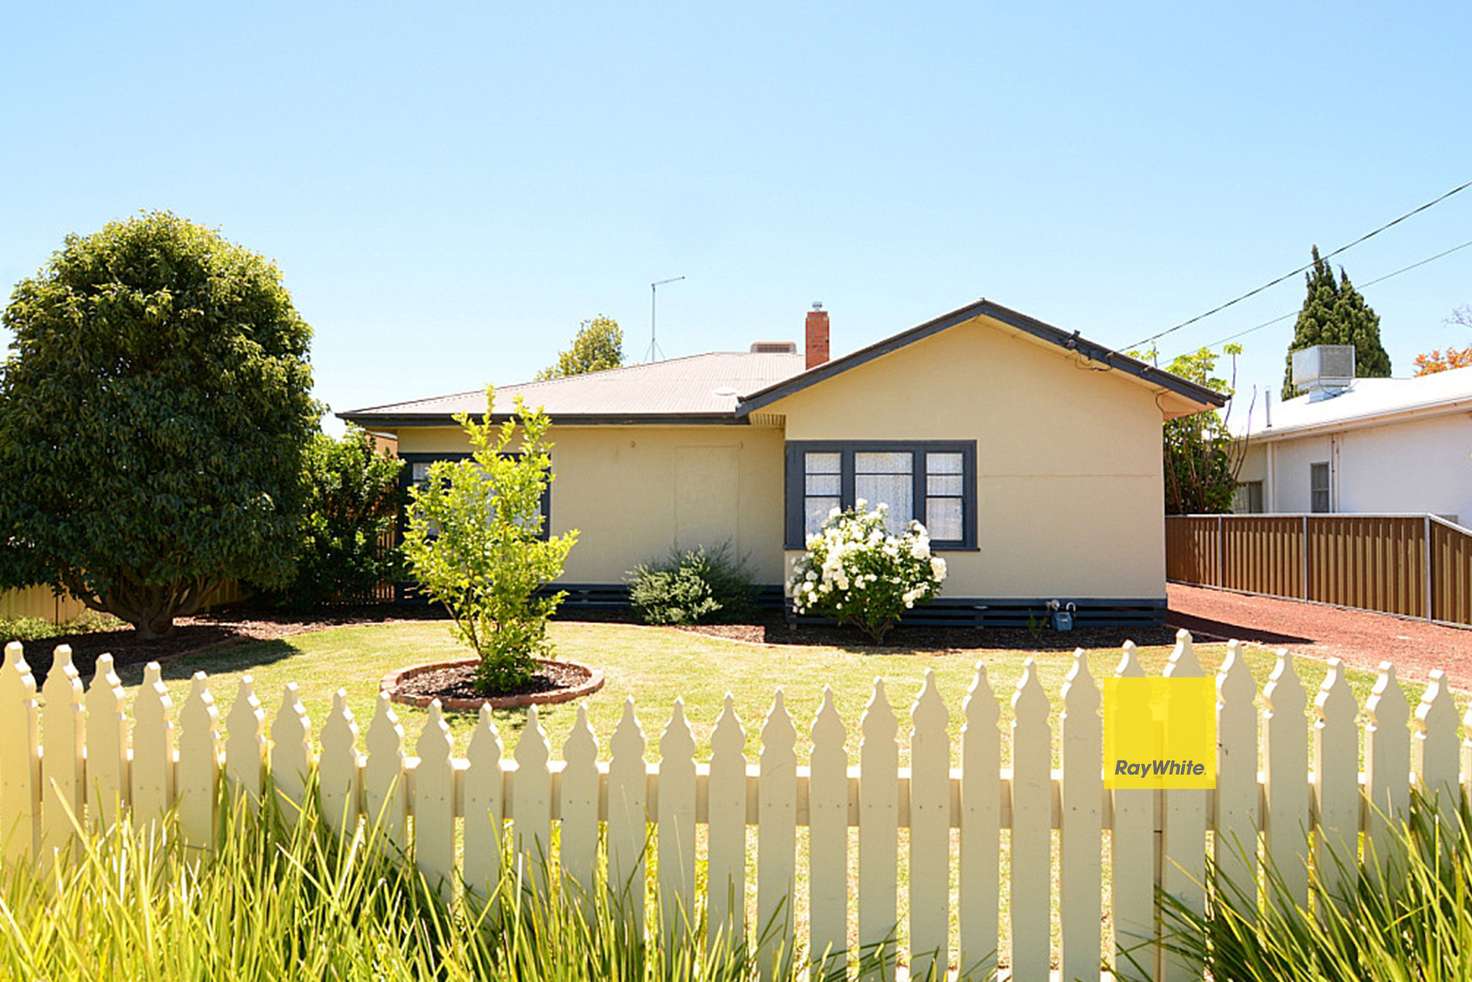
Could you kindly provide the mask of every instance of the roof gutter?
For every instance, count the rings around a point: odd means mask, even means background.
[[[729,413],[653,414],[548,414],[549,419],[556,425],[607,425],[628,426],[651,425],[675,426],[680,425],[750,425],[748,420]],[[349,411],[336,414],[338,418],[368,428],[450,427],[460,425],[454,415],[442,413],[404,414],[388,415]],[[490,418],[493,423],[501,423],[513,418],[514,414],[494,413]],[[473,413],[469,418],[478,423],[485,421],[485,413]]]

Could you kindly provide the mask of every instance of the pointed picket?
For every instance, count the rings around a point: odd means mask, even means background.
[[[882,679],[875,678],[873,690],[860,721],[860,770],[858,840],[858,940],[862,971],[892,979],[896,960],[898,867],[898,722],[890,705]]]
[[[1308,759],[1307,736],[1305,725],[1306,694],[1294,668],[1292,657],[1285,649],[1278,649],[1275,667],[1263,692],[1265,709],[1262,718],[1264,757],[1265,808],[1263,826],[1267,859],[1278,872],[1282,891],[1269,891],[1267,901],[1304,907],[1307,903],[1307,855],[1309,828],[1309,796],[1305,779]]]
[[[662,938],[666,945],[676,944],[693,929],[696,920],[695,899],[695,843],[696,769],[694,761],[695,739],[684,714],[683,700],[677,698],[659,746],[657,839]]]
[[[1098,980],[1101,960],[1099,925],[1102,919],[1101,878],[1102,725],[1100,718],[1101,696],[1097,685],[1089,672],[1085,651],[1079,647],[1061,693],[1062,826],[1060,836],[1060,890],[1059,907],[1062,947],[1062,977],[1067,979]]]
[[[963,978],[990,978],[998,964],[1000,885],[1000,708],[988,680],[983,662],[976,662],[975,675],[963,705],[964,723],[961,730],[961,797],[958,912],[960,949],[959,971]]]
[[[1158,858],[1155,833],[1157,791],[1148,789],[1118,789],[1113,792],[1113,824],[1111,832],[1111,906],[1114,924],[1114,960],[1117,975],[1143,979],[1154,979],[1158,972],[1155,919],[1155,891]],[[1116,678],[1143,678],[1145,673],[1137,658],[1134,642],[1125,641],[1115,673]]]
[[[0,844],[6,861],[25,860],[35,856],[39,847],[41,807],[41,763],[39,747],[37,687],[20,643],[11,641],[5,647],[5,660],[0,672]]]
[[[1244,645],[1238,640],[1228,642],[1226,657],[1216,676],[1216,713],[1218,742],[1215,820],[1213,843],[1215,865],[1222,884],[1229,883],[1247,899],[1243,916],[1253,917],[1256,908],[1258,839],[1258,720],[1255,706],[1256,686],[1246,662]]]
[[[1365,728],[1365,784],[1369,802],[1366,830],[1365,872],[1373,884],[1381,885],[1399,859],[1394,844],[1398,837],[1396,829],[1407,820],[1409,809],[1409,705],[1397,680],[1394,665],[1384,660],[1365,708],[1370,719]]]
[[[809,798],[810,849],[809,854],[809,948],[819,967],[814,977],[824,978],[843,973],[846,962],[847,937],[848,845],[848,757],[845,747],[845,729],[836,707],[831,687],[825,686],[823,699],[811,729],[813,745],[810,761]]]
[[[1354,888],[1361,804],[1359,777],[1358,704],[1347,680],[1345,666],[1339,658],[1331,658],[1326,676],[1315,699],[1314,750],[1315,793],[1317,802],[1316,869],[1331,896],[1347,897]]]
[[[715,948],[723,938],[728,950],[738,945],[744,937],[747,792],[746,759],[744,755],[745,733],[734,708],[732,695],[728,692],[711,738],[712,750],[708,782],[708,843],[707,908],[708,943]]]
[[[949,715],[936,684],[934,670],[927,670],[923,686],[911,709],[910,856],[910,968],[912,978],[945,977],[950,960],[948,940],[950,913],[950,746],[948,734]]]
[[[599,817],[599,798],[598,741],[589,723],[585,703],[580,703],[574,725],[563,747],[562,755],[565,762],[560,786],[560,836],[559,859],[562,871],[571,882],[572,894],[587,916],[592,913],[596,882]]]
[[[359,731],[353,714],[348,706],[346,689],[339,688],[334,694],[331,708],[320,735],[321,751],[319,759],[319,795],[322,813],[329,826],[340,835],[350,836],[357,829],[360,804],[360,768],[363,762],[357,746]]]
[[[180,827],[186,844],[198,848],[212,848],[215,840],[215,804],[221,765],[221,749],[219,729],[219,714],[207,685],[207,677],[202,670],[192,676],[189,693],[180,709],[177,778],[177,793]]]
[[[504,823],[504,775],[502,764],[504,749],[489,706],[483,703],[467,748],[468,768],[463,781],[464,843],[463,875],[467,887],[482,901],[490,900],[500,880]]]
[[[1429,683],[1417,708],[1414,722],[1413,755],[1415,773],[1426,801],[1435,810],[1441,829],[1442,849],[1449,848],[1457,834],[1459,741],[1459,722],[1456,707],[1444,672],[1438,668],[1430,672]]]
[[[522,869],[522,883],[535,891],[547,888],[552,867],[550,824],[551,820],[551,777],[549,766],[551,751],[546,735],[540,724],[538,708],[534,705],[528,708],[527,718],[514,753],[517,768],[513,789],[512,813],[515,850]]]
[[[1013,696],[1012,753],[1013,757],[1012,778],[1011,875],[1012,973],[1020,979],[1047,978],[1050,964],[1050,912],[1052,800],[1049,700],[1039,680],[1035,660],[1029,656]]]
[[[784,965],[791,960],[793,915],[792,902],[795,890],[796,808],[796,730],[785,708],[782,690],[777,689],[763,728],[758,784],[757,915],[763,942],[758,950],[758,967],[764,978],[786,975]]]
[[[387,693],[380,693],[375,714],[368,728],[366,742],[368,755],[363,775],[365,818],[369,828],[375,830],[399,853],[407,853],[407,779],[405,773],[404,732]]]
[[[1205,839],[1209,791],[1176,789],[1161,792],[1163,800],[1164,830],[1161,839],[1160,888],[1198,914],[1204,911]],[[1162,675],[1168,678],[1199,678],[1205,675],[1198,660],[1190,633],[1183,629],[1177,632],[1177,641]],[[1167,982],[1190,977],[1190,967],[1182,956],[1165,951],[1161,958],[1161,978]]]
[[[93,676],[85,697],[87,753],[85,771],[87,785],[85,795],[91,828],[105,828],[117,821],[120,809],[128,800],[128,762],[130,755],[129,731],[124,704],[124,693],[110,653],[97,657]]]
[[[160,821],[174,803],[174,778],[172,701],[162,680],[159,662],[149,662],[145,668],[143,683],[137,693],[134,703],[133,755],[131,765],[131,801],[134,820],[140,825]]]
[[[414,803],[414,857],[417,867],[429,885],[447,902],[453,898],[455,882],[455,827],[454,774],[451,734],[443,716],[439,699],[431,701],[416,747],[418,758],[413,781]]]
[[[258,808],[261,798],[262,780],[266,757],[265,714],[260,702],[253,690],[253,680],[249,674],[241,678],[235,699],[226,718],[226,772],[232,795],[242,797],[251,810]]]
[[[611,758],[608,770],[607,801],[608,888],[613,895],[616,906],[642,931],[646,890],[644,853],[647,836],[647,771],[644,755],[646,741],[631,698],[626,700],[622,716],[611,740]]]
[[[42,805],[42,854],[47,857],[59,852],[65,857],[76,838],[77,826],[84,818],[84,751],[85,729],[84,692],[70,646],[60,644],[54,650],[51,668],[42,690],[45,708],[42,717],[42,782],[44,791]]]
[[[300,699],[297,684],[288,682],[284,688],[281,706],[272,724],[270,757],[271,773],[282,815],[288,824],[295,823],[305,802],[306,785],[314,764],[311,742],[311,722]]]

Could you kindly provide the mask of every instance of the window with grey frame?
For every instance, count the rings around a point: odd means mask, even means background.
[[[1326,462],[1318,462],[1310,464],[1310,489],[1311,493],[1310,510],[1314,513],[1330,513],[1332,509],[1331,480],[1330,464]]]
[[[433,463],[443,460],[456,461],[468,459],[473,455],[466,452],[444,452],[440,453],[404,453],[399,455],[407,464],[401,471],[401,482],[407,503],[407,490],[409,486],[422,486],[428,479],[430,467]],[[542,521],[538,537],[545,540],[550,537],[551,488],[550,481],[543,491],[540,508]],[[506,456],[519,456],[519,454],[511,453]]]
[[[1264,490],[1263,480],[1240,482],[1236,487],[1233,499],[1232,512],[1238,514],[1261,514],[1264,510]]]
[[[883,502],[887,507],[887,523],[891,531],[901,531],[913,518],[923,522],[930,534],[933,547],[940,549],[975,549],[977,531],[976,450],[974,441],[792,441],[787,444],[786,545],[800,549],[834,509],[850,508],[861,498],[871,507]]]

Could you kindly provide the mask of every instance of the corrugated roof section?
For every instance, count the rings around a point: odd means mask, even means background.
[[[739,398],[804,371],[804,356],[796,353],[750,352],[716,352],[683,357],[558,379],[508,385],[496,388],[496,414],[509,413],[518,395],[530,406],[540,406],[553,417],[691,416],[733,414]],[[343,412],[341,418],[362,422],[419,417],[444,417],[463,412],[475,414],[485,411],[483,390],[458,393]]]
[[[1357,378],[1348,389],[1332,397],[1314,398],[1306,394],[1280,403],[1275,394],[1269,406],[1263,392],[1239,394],[1227,418],[1230,430],[1236,436],[1250,435],[1253,439],[1274,438],[1305,431],[1366,422],[1374,419],[1472,401],[1472,366],[1414,378]]]

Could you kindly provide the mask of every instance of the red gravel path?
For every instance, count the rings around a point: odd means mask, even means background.
[[[1432,668],[1444,668],[1454,687],[1472,690],[1472,630],[1453,628],[1369,612],[1237,594],[1224,591],[1169,584],[1167,622],[1204,636],[1252,641],[1319,658],[1338,657],[1357,667],[1373,669],[1383,660],[1391,660],[1402,678],[1425,679]]]

